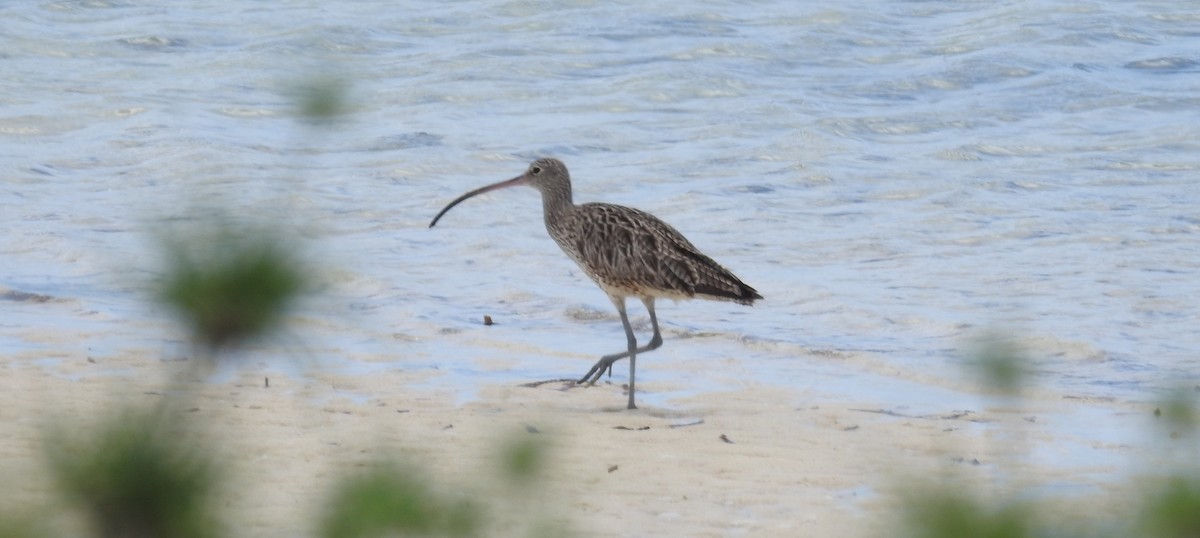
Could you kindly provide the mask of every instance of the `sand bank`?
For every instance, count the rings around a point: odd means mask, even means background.
[[[726,389],[626,411],[620,384],[606,383],[585,389],[552,382],[535,386],[485,385],[466,403],[443,383],[427,383],[437,373],[387,370],[368,375],[342,375],[315,369],[289,375],[260,364],[244,364],[229,380],[189,374],[189,361],[64,356],[38,361],[13,356],[1,371],[3,390],[0,480],[7,485],[1,509],[9,512],[47,509],[57,524],[69,529],[78,519],[53,499],[40,450],[48,423],[82,428],[116,407],[170,404],[181,419],[205,425],[212,451],[229,470],[222,491],[223,516],[233,536],[310,536],[322,512],[328,488],[337,478],[382,459],[398,459],[417,467],[448,494],[483,498],[499,535],[521,535],[529,522],[548,522],[582,536],[879,536],[891,534],[902,498],[921,482],[951,479],[971,485],[978,492],[1006,493],[1037,483],[1059,501],[1087,500],[1106,495],[1120,464],[1148,456],[1152,449],[1075,437],[1078,429],[1065,427],[1082,405],[1112,421],[1145,413],[1144,406],[1074,401],[1029,401],[1018,408],[913,410],[896,401],[838,401],[808,389],[788,389],[747,381]],[[523,490],[500,478],[499,446],[521,436],[535,436],[548,446],[541,479]],[[644,384],[649,395],[666,385],[688,382],[680,378]],[[1061,466],[1064,457],[1078,464]]]

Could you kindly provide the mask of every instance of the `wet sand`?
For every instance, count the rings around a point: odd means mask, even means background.
[[[172,412],[207,429],[211,451],[229,470],[219,506],[233,536],[311,536],[324,509],[327,490],[339,477],[383,459],[396,459],[418,467],[447,494],[482,499],[497,535],[525,535],[524,529],[541,524],[565,527],[578,536],[880,536],[894,534],[901,500],[921,484],[955,480],[982,494],[1009,494],[1034,484],[1056,502],[1122,505],[1110,492],[1119,465],[1148,455],[1145,447],[1087,441],[1082,449],[1062,424],[1073,408],[1095,402],[1029,400],[1017,408],[946,409],[929,413],[884,401],[838,401],[804,390],[787,390],[750,381],[723,390],[670,401],[670,409],[646,404],[636,411],[626,411],[620,385],[608,382],[584,389],[553,381],[535,386],[483,385],[472,400],[458,403],[459,394],[429,380],[438,373],[387,370],[368,375],[341,375],[314,369],[290,375],[261,364],[247,363],[222,380],[189,372],[191,362],[62,356],[58,362],[38,364],[16,357],[1,371],[6,402],[1,408],[0,481],[8,485],[1,509],[8,513],[48,509],[55,526],[70,530],[80,525],[77,514],[52,500],[40,448],[47,424],[85,427],[115,407],[171,404]],[[533,436],[547,445],[546,460],[534,487],[521,488],[501,478],[500,446]],[[1100,453],[1094,464],[1067,453],[1080,464],[1061,466],[1062,458],[1038,456],[1043,451]],[[1106,417],[1140,417],[1145,406],[1106,404]],[[643,385],[648,393],[688,382],[684,376]]]

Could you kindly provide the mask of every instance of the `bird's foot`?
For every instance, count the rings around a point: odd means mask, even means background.
[[[617,356],[606,356],[595,363],[584,376],[577,381],[577,384],[585,384],[590,387],[594,385],[605,372],[607,370],[611,376],[612,363],[623,357]]]

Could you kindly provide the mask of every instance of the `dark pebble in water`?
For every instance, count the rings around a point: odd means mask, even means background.
[[[774,192],[776,188],[766,185],[746,185],[735,189],[738,192],[757,194],[765,194]]]
[[[3,292],[0,292],[0,299],[23,302],[46,303],[54,298],[50,296],[13,290],[7,290]]]

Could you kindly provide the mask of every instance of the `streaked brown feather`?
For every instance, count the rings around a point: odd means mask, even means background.
[[[674,228],[649,213],[628,207],[601,203],[590,203],[572,207],[553,222],[547,222],[548,232],[565,252],[609,294],[677,298],[702,298],[750,304],[761,296],[729,271],[702,253]]]

